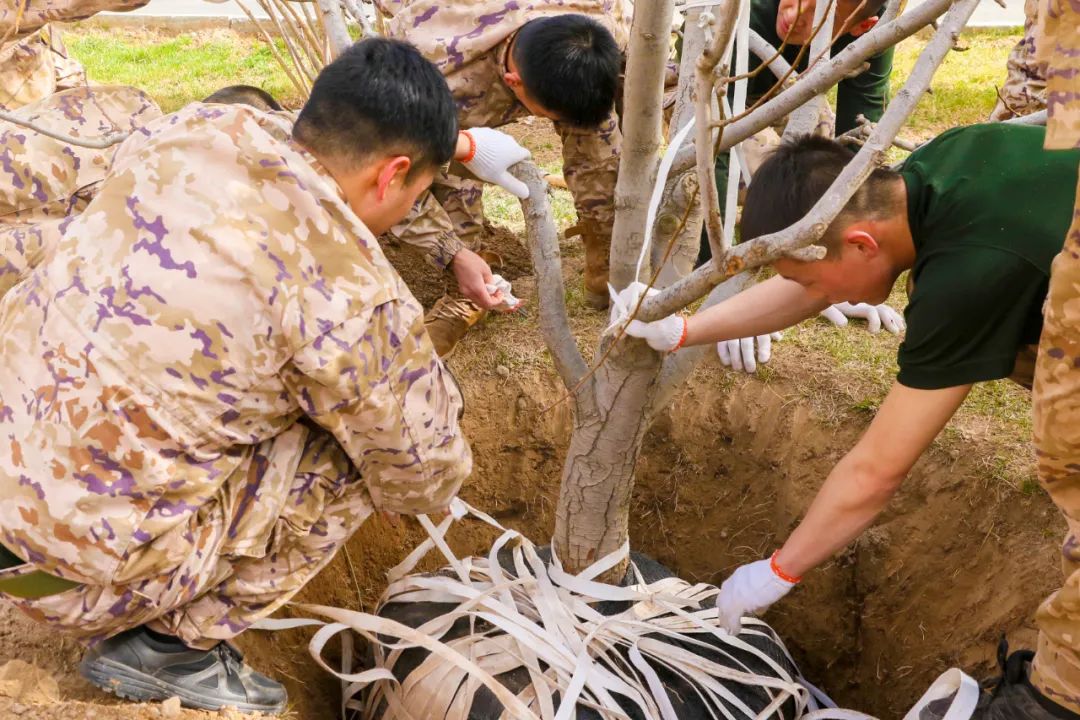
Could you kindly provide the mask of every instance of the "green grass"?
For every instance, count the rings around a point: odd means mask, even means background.
[[[139,30],[81,28],[66,34],[65,38],[71,52],[85,65],[92,83],[133,85],[147,91],[167,113],[189,102],[202,99],[224,85],[247,84],[261,87],[287,104],[297,100],[295,91],[274,59],[268,46],[254,38],[244,37],[228,30],[208,31],[172,36]]]

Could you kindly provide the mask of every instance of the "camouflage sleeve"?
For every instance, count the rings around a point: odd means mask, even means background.
[[[422,311],[416,302],[396,299],[375,306],[369,316],[356,317],[329,329],[295,354],[285,380],[309,417],[337,437],[366,482],[375,506],[382,510],[412,514],[432,512],[447,506],[471,471],[471,452],[458,424],[463,402],[457,385],[439,361],[424,329]]]
[[[54,252],[65,224],[69,221],[66,217],[32,224],[10,224],[0,223],[0,298],[5,294],[39,264]]]
[[[598,128],[580,128],[561,123],[554,124],[563,142],[564,177],[574,199],[579,221],[591,220],[597,223],[604,234],[610,236],[614,220],[614,193],[617,176],[621,137],[614,111]]]
[[[425,191],[417,201],[406,218],[392,228],[389,233],[399,240],[415,247],[424,253],[430,263],[439,270],[445,270],[450,264],[454,255],[465,246],[455,232],[453,223],[445,210],[430,191]]]
[[[102,11],[128,11],[144,6],[150,0],[33,0],[20,9],[21,3],[4,2],[0,8],[0,38],[7,40],[16,40],[31,34],[50,22],[69,22],[90,17]]]

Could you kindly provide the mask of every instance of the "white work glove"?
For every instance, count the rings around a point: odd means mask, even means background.
[[[848,325],[848,318],[861,318],[866,320],[868,324],[868,331],[872,334],[877,334],[883,326],[890,334],[897,335],[905,328],[903,317],[900,313],[885,304],[881,304],[876,306],[863,303],[852,304],[847,302],[843,302],[830,306],[819,314],[824,317],[838,327],[842,327]]]
[[[528,199],[529,191],[527,186],[509,173],[508,168],[531,157],[531,153],[519,144],[508,134],[490,128],[476,127],[462,132],[472,138],[475,148],[471,159],[462,164],[478,178],[487,182],[499,185],[520,199]]]
[[[513,296],[510,283],[501,276],[497,274],[492,276],[491,282],[486,284],[485,287],[489,294],[494,295],[501,290],[502,296],[502,303],[492,309],[502,312],[512,312],[518,309],[523,301]]]
[[[645,340],[655,350],[668,353],[679,348],[683,342],[686,330],[686,320],[683,316],[675,314],[654,322],[633,320],[627,325],[625,331],[627,335]],[[609,284],[609,292],[611,297],[610,322],[608,330],[612,329],[627,318],[637,306],[639,298],[647,286],[639,282],[634,282],[617,294]],[[652,296],[659,292],[652,288],[647,295]]]
[[[718,342],[716,346],[718,355],[722,364],[734,370],[753,374],[757,368],[757,363],[767,363],[771,357],[771,342],[781,340],[783,335],[779,332],[774,332],[769,334],[746,338]]]
[[[735,635],[741,631],[741,617],[760,613],[785,596],[796,584],[782,578],[773,571],[770,558],[741,566],[734,571],[722,584],[716,600],[720,627]]]

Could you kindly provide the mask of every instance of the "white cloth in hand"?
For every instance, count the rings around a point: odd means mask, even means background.
[[[484,181],[499,185],[520,199],[526,199],[529,195],[529,189],[523,182],[511,175],[508,169],[515,164],[531,157],[531,153],[519,144],[508,134],[490,128],[479,127],[466,130],[475,143],[475,151],[472,159],[462,164],[477,177]]]
[[[511,312],[517,310],[523,301],[513,296],[512,291],[511,284],[500,275],[494,274],[490,283],[484,284],[489,294],[493,295],[497,292],[502,291],[502,303],[493,309],[502,312]]]
[[[877,334],[883,326],[890,334],[897,335],[906,328],[902,314],[885,304],[876,305],[842,302],[831,306],[820,313],[824,317],[838,327],[842,327],[848,325],[848,318],[859,318],[867,320],[868,330],[871,334]]]
[[[770,560],[766,559],[740,566],[722,584],[716,600],[720,627],[735,635],[741,631],[741,620],[744,615],[752,615],[760,613],[782,598],[793,588],[794,584],[781,578],[773,572]]]
[[[722,364],[734,370],[753,374],[757,368],[757,363],[767,363],[771,358],[771,342],[781,340],[783,335],[779,332],[774,332],[769,334],[746,338],[718,342],[716,346],[718,355]]]

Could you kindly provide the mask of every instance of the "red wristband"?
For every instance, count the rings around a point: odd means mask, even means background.
[[[469,150],[466,156],[460,161],[463,163],[471,162],[474,158],[477,150],[477,145],[473,136],[466,130],[460,132],[467,138],[469,145]]]
[[[770,568],[775,575],[781,579],[792,584],[798,584],[803,578],[789,575],[780,569],[777,563],[777,556],[780,550],[776,550],[770,558]]]
[[[684,344],[687,338],[688,332],[688,321],[686,317],[682,315],[683,323],[683,329],[679,340],[673,348],[668,352],[674,352],[681,348]]]

